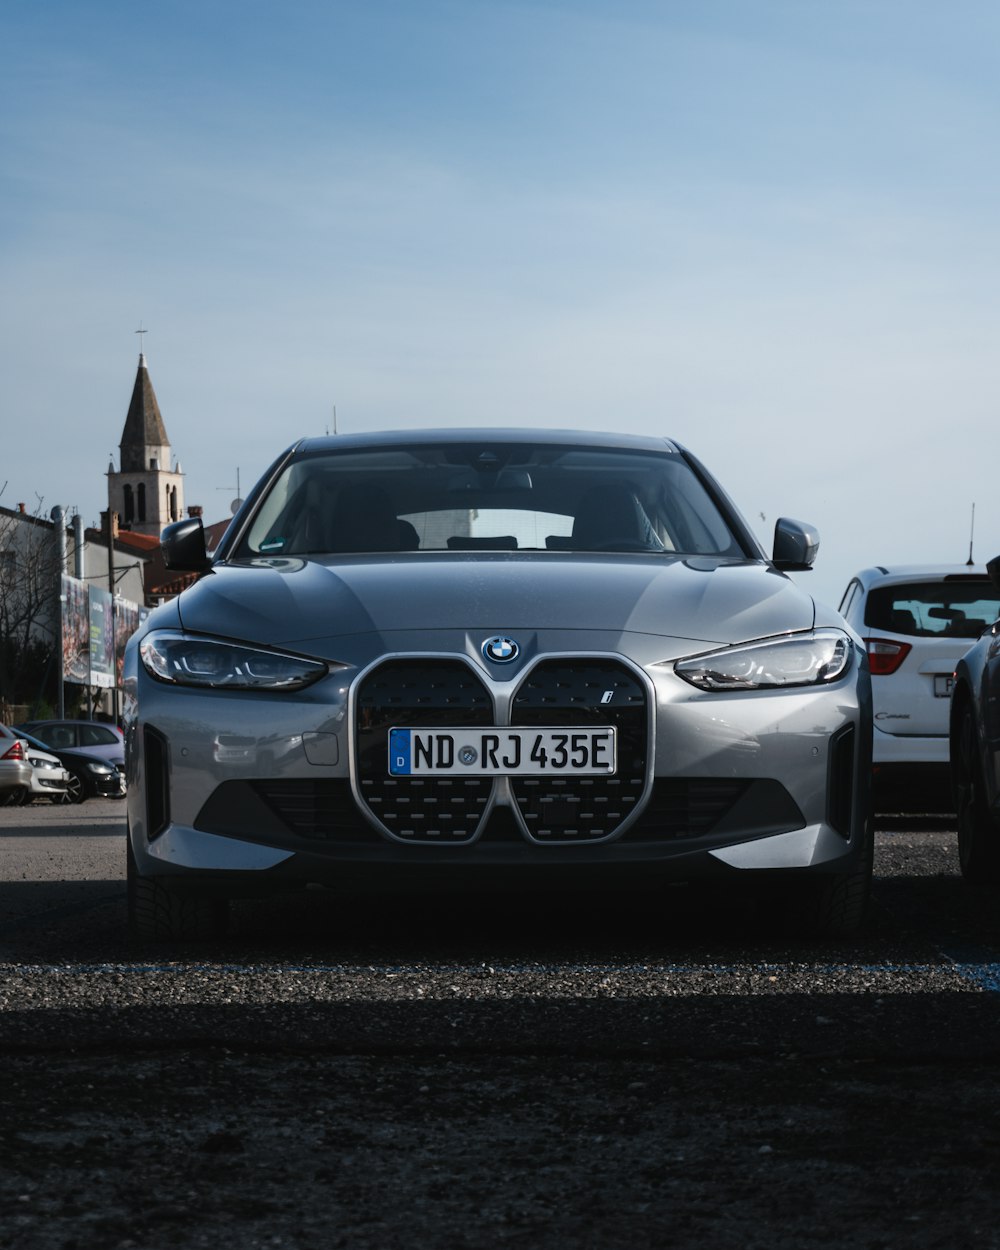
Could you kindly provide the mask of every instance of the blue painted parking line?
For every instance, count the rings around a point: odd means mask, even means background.
[[[958,974],[984,990],[993,993],[1000,993],[1000,963],[991,958],[994,952],[987,952],[978,947],[948,945],[940,948],[942,953],[951,963]]]

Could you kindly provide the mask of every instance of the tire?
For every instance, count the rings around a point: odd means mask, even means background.
[[[157,878],[143,878],[138,873],[129,834],[127,841],[127,888],[129,929],[132,936],[142,941],[202,941],[224,937],[228,931],[229,907],[226,899],[201,897],[178,889],[168,882]]]
[[[76,804],[82,803],[87,797],[87,791],[85,782],[81,774],[72,771],[69,785],[65,793],[64,801]]]
[[[957,818],[958,844],[960,870],[966,882],[977,888],[996,889],[1000,884],[1000,829],[991,817],[987,807],[978,735],[971,703],[966,698],[958,716],[956,737],[953,746],[953,781]]]
[[[29,800],[29,796],[30,792],[25,788],[20,788],[9,792],[5,795],[2,801],[4,806],[24,806]]]
[[[843,873],[816,875],[783,887],[777,901],[781,927],[792,937],[849,938],[862,928],[867,918],[870,904],[874,856],[874,833],[870,813],[865,822],[862,851],[851,870]]]

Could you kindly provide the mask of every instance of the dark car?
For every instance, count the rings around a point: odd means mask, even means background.
[[[18,728],[13,731],[28,745],[48,752],[60,760],[71,777],[65,792],[65,802],[80,803],[92,797],[123,798],[125,794],[124,770],[117,763],[95,755],[83,748],[68,748],[54,747],[22,729]]]
[[[65,719],[47,719],[21,723],[14,728],[32,735],[47,749],[57,754],[63,751],[73,751],[78,758],[73,770],[77,783],[72,786],[71,800],[78,802],[87,797],[123,797],[125,790],[125,769],[123,733],[117,726],[97,721]],[[108,772],[108,764],[114,770],[113,774]]]
[[[319,885],[341,895],[363,888],[523,888],[542,882],[562,888],[654,887],[672,880],[757,886],[771,910],[825,933],[852,931],[863,919],[871,876],[871,691],[865,647],[837,613],[822,607],[786,573],[810,566],[819,541],[811,527],[782,518],[767,555],[717,483],[688,451],[666,439],[536,430],[442,430],[302,440],[281,456],[256,486],[209,561],[199,518],[168,525],[161,540],[168,566],[205,575],[151,615],[126,646],[124,692],[129,798],[129,914],[138,933],[154,937],[198,936],[222,928],[229,897]]]
[[[975,887],[1000,888],[1000,693],[1000,623],[994,622],[956,665],[950,712],[950,758],[953,793],[957,814],[959,860],[963,877]],[[992,585],[1000,592],[1000,559],[999,555],[986,565]]]

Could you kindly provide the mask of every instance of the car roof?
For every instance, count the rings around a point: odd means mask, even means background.
[[[988,574],[985,566],[973,564],[914,564],[904,565],[873,566],[862,570],[855,574],[851,580],[858,580],[866,590],[878,585],[905,582],[944,580],[954,578],[972,578],[988,580]]]
[[[333,450],[358,449],[403,444],[492,443],[543,443],[637,451],[677,452],[683,450],[678,443],[664,437],[634,435],[567,429],[543,429],[508,427],[458,427],[406,430],[394,430],[302,438],[289,449],[296,454]]]

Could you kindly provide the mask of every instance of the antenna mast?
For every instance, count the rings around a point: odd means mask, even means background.
[[[969,555],[967,563],[968,567],[974,565],[973,552],[974,528],[975,522],[975,504],[973,501],[972,506],[969,551]]]

